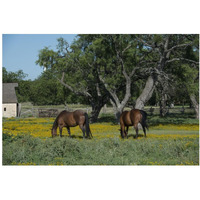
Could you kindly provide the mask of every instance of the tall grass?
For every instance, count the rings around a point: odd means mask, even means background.
[[[53,139],[51,138],[44,140],[30,136],[14,137],[6,134],[4,135],[3,152],[3,165],[16,165],[20,164],[31,165],[199,165],[199,144],[198,137],[194,138],[185,137],[182,139],[174,139],[174,138],[166,140],[160,139],[147,138],[123,140],[117,137],[113,138],[108,138],[88,140],[79,140],[66,137],[60,138],[58,137]]]

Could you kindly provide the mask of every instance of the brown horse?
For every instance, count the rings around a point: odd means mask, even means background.
[[[89,125],[88,114],[85,112],[81,110],[77,110],[73,112],[69,112],[65,110],[64,110],[57,116],[53,124],[53,126],[51,130],[52,136],[52,137],[57,135],[57,129],[59,126],[60,136],[61,138],[62,136],[62,131],[63,127],[66,127],[68,131],[70,137],[71,137],[70,128],[71,127],[76,127],[74,126],[80,125],[79,126],[83,133],[83,138],[85,138],[85,131],[86,133],[87,138],[92,137],[92,133],[91,133]]]
[[[139,122],[142,126],[145,137],[146,137],[146,127],[148,130],[148,127],[146,123],[147,113],[145,111],[137,109],[133,109],[130,111],[124,111],[120,116],[120,123],[121,129],[120,127],[121,136],[122,138],[127,137],[128,133],[128,130],[129,126],[134,126],[134,127],[136,131],[136,139],[138,136],[138,124]],[[126,131],[125,129],[126,126]]]

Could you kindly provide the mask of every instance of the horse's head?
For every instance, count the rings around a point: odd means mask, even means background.
[[[57,130],[55,129],[51,129],[51,131],[52,137],[57,136]]]
[[[117,130],[121,131],[120,132],[121,137],[124,138],[122,130],[122,128],[121,128]]]

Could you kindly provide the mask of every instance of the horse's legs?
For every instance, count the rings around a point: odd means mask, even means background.
[[[129,126],[127,126],[126,129],[126,136],[128,139],[128,132]]]
[[[134,126],[136,133],[136,140],[138,137],[138,124],[134,124]]]
[[[146,130],[144,126],[142,125],[143,131],[146,138]]]
[[[80,124],[79,126],[83,133],[83,138],[85,138],[85,126],[84,128],[83,124]]]
[[[121,137],[124,138],[126,134],[125,128],[124,124],[121,124]]]
[[[70,138],[71,138],[70,128],[68,127],[66,127]]]
[[[60,133],[60,137],[62,137],[62,128],[64,128],[60,126],[59,129]]]
[[[85,131],[87,139],[88,138],[90,138],[90,132],[87,132],[86,126],[86,122],[83,126],[83,127]],[[89,129],[89,131],[90,131],[90,130]]]

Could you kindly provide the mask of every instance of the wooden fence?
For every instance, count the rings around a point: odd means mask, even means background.
[[[89,114],[91,114],[92,108],[87,106],[81,105],[76,105],[65,107],[64,105],[62,106],[40,106],[42,107],[36,106],[31,106],[33,105],[28,106],[24,106],[22,105],[21,109],[21,113],[19,117],[55,117],[63,110],[73,111],[77,109],[81,109],[88,113]],[[167,114],[180,114],[191,113],[191,114],[195,113],[194,108],[186,107],[175,107],[173,108],[168,108]],[[159,107],[145,107],[145,109],[144,109],[148,114],[149,115],[159,115],[160,111]],[[114,114],[113,108],[109,106],[104,106],[101,111],[100,113],[103,114]],[[132,109],[129,107],[127,107],[123,110],[128,110]]]
[[[38,109],[38,116],[41,117],[56,117],[59,113],[58,109]]]

